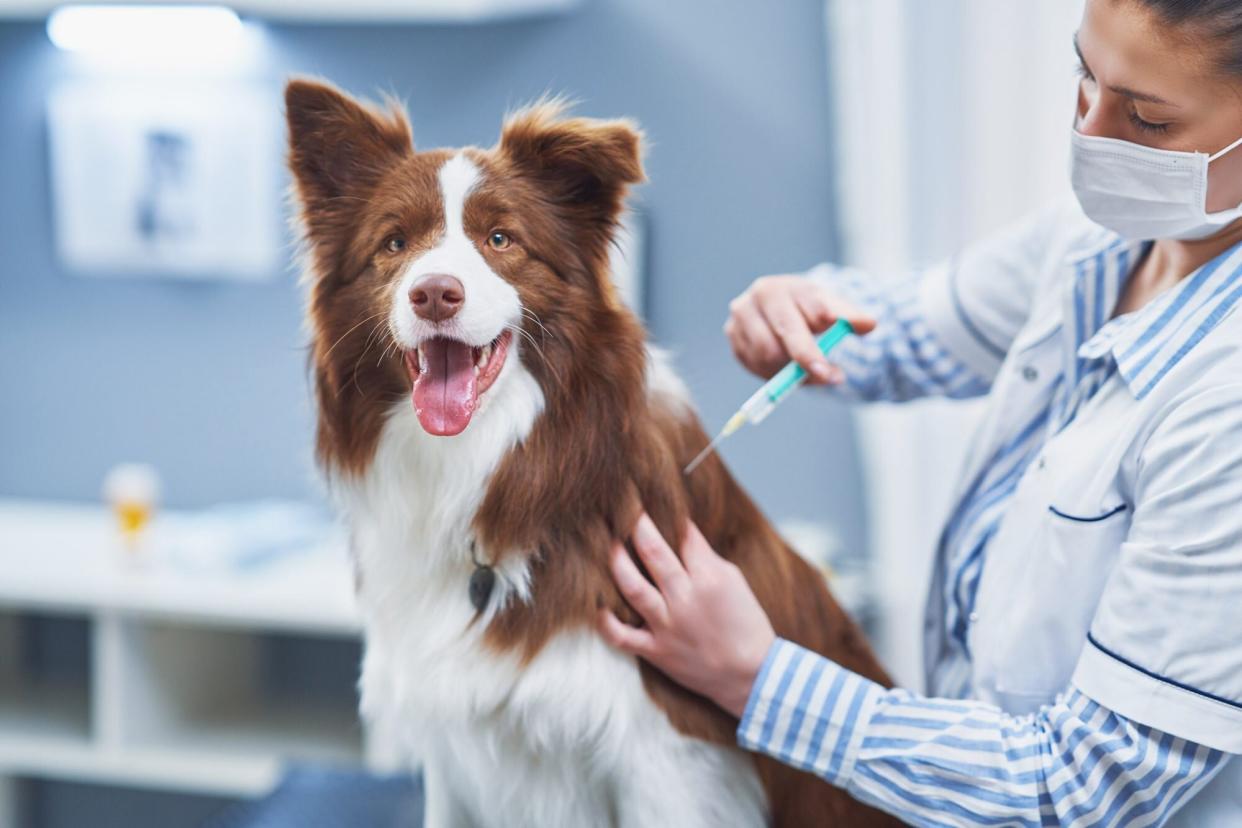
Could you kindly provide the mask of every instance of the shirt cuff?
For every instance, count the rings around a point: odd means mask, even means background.
[[[813,773],[840,787],[845,787],[849,782],[868,723],[879,699],[885,692],[883,688],[819,655],[789,641],[777,638],[769,650],[749,695],[745,710],[737,729],[737,741],[741,747],[766,754],[785,764]]]

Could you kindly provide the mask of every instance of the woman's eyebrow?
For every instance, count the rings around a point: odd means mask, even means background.
[[[1130,99],[1173,108],[1182,108],[1176,104],[1154,95],[1136,91],[1126,87],[1109,85],[1108,90]],[[1073,38],[1073,46],[1081,64],[1087,70],[1088,74],[1092,74],[1079,46],[1077,34]]]

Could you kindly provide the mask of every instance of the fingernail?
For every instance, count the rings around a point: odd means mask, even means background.
[[[644,511],[640,516],[634,530],[634,537],[636,541],[640,536],[644,538],[653,538],[659,534],[658,530],[649,515]]]
[[[826,362],[816,361],[811,365],[811,373],[818,381],[827,382],[831,374],[830,367]]]

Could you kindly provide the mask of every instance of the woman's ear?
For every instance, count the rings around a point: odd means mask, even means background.
[[[285,90],[286,115],[289,138],[289,164],[303,208],[308,211],[333,207],[336,200],[364,197],[395,162],[413,153],[410,126],[405,116],[392,101],[384,112],[359,102],[326,83],[296,78],[288,83]]]
[[[567,106],[562,100],[553,99],[539,102],[508,117],[503,127],[498,150],[519,173],[534,180],[539,189],[574,227],[575,241],[590,258],[589,264],[594,267],[606,262],[608,246],[630,185],[644,180],[641,158],[643,137],[636,125],[626,120],[600,120],[564,117]]]

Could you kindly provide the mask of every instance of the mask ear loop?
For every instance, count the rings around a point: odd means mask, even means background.
[[[1209,164],[1214,161],[1230,152],[1234,149],[1242,145],[1242,138],[1239,139],[1216,153],[1209,156],[1207,162]],[[1235,211],[1242,210],[1242,203],[1230,210],[1219,211],[1215,213],[1208,213],[1206,210],[1206,200],[1207,196],[1205,191],[1204,199],[1205,205],[1204,214],[1208,216],[1220,216]],[[1203,180],[1206,186],[1206,167]],[[1242,216],[1242,213],[1237,214]]]
[[[1242,146],[1242,136],[1240,138],[1228,146],[1214,154],[1210,155],[1208,159],[1209,164],[1228,153],[1239,146]]]

